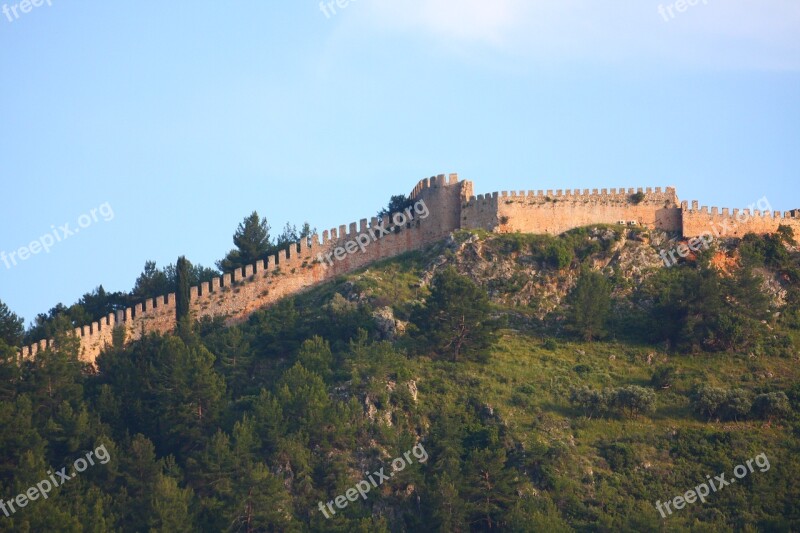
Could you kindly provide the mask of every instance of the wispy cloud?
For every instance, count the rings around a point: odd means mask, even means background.
[[[381,30],[422,34],[448,46],[481,46],[544,60],[584,60],[616,62],[632,60],[705,67],[800,70],[800,3],[796,0],[698,0],[695,6],[678,10],[674,0],[605,1],[593,0],[410,0],[363,0],[361,21]],[[671,7],[674,17],[663,17],[658,6]]]
[[[445,40],[478,41],[498,45],[503,43],[509,32],[514,30],[518,22],[518,15],[524,8],[524,4],[519,0],[412,0],[406,1],[376,0],[368,4],[370,13],[379,24],[404,30],[420,30]]]

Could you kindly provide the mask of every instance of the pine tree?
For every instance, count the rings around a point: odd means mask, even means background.
[[[249,533],[263,531],[286,531],[292,524],[292,510],[291,501],[280,479],[273,475],[262,462],[247,464],[247,468],[240,470],[237,475],[231,516],[229,522],[231,530],[242,531]]]
[[[146,261],[143,272],[137,279],[134,287],[131,293],[136,299],[141,299],[150,298],[166,294],[172,291],[169,281],[164,271],[158,269],[155,261]]]
[[[0,339],[0,402],[13,400],[17,393],[17,389],[21,375],[21,370],[19,362],[17,349],[7,345]]]
[[[448,267],[436,274],[432,282],[431,293],[424,307],[416,309],[412,315],[412,320],[423,336],[437,352],[450,354],[454,363],[461,357],[473,357],[483,360],[488,359],[488,350],[495,340],[500,323],[491,318],[491,306],[486,292],[467,277],[459,275],[453,267]]]
[[[196,488],[196,492],[201,501],[204,530],[213,531],[227,531],[231,525],[228,517],[231,513],[231,505],[233,501],[235,478],[236,463],[230,437],[220,429],[213,436],[205,441],[204,449],[195,457],[191,458],[188,465],[188,477]]]
[[[160,474],[154,484],[151,496],[151,513],[148,514],[150,531],[158,531],[182,533],[189,533],[194,531],[192,516],[190,509],[193,497],[191,488],[181,489],[178,485],[177,479]]]
[[[390,216],[390,217],[396,213],[402,212],[413,205],[413,201],[406,195],[392,195],[387,206],[379,211],[377,215],[379,219],[385,216]]]
[[[483,530],[503,529],[502,524],[506,512],[517,499],[514,489],[514,471],[505,469],[506,455],[504,449],[500,448],[495,450],[485,449],[473,451],[466,460],[466,471],[464,490],[468,504],[469,522],[474,528],[477,524]]]
[[[569,318],[573,327],[584,339],[588,341],[605,336],[611,308],[611,286],[607,279],[601,273],[584,268],[581,273],[576,285],[568,298],[570,305]]]
[[[254,390],[252,377],[253,369],[253,359],[250,344],[243,334],[241,328],[233,326],[223,331],[211,338],[205,338],[204,342],[217,356],[217,366],[225,377],[229,392],[233,398],[236,398],[257,392],[258,389]]]
[[[177,277],[176,306],[176,320],[179,325],[186,322],[190,319],[190,264],[183,255],[177,259],[177,267],[176,271]]]
[[[281,404],[290,431],[303,431],[313,440],[318,440],[324,432],[324,427],[329,416],[331,404],[324,382],[318,374],[308,371],[298,362],[283,374],[277,386],[277,397]]]
[[[225,390],[224,380],[213,368],[215,357],[202,345],[187,345],[180,337],[168,337],[159,350],[158,361],[161,366],[158,370],[157,396],[159,400],[162,430],[167,437],[167,442],[170,450],[176,453],[185,451],[196,446],[202,439],[216,424]]]
[[[66,333],[63,329],[72,327],[65,316],[57,317],[58,331],[54,340],[54,347],[38,352],[36,357],[26,363],[22,370],[23,390],[29,393],[37,408],[36,414],[39,421],[48,420],[56,415],[65,401],[75,410],[79,411],[84,408],[83,385],[86,380],[85,370],[87,366],[78,359],[80,341],[72,332]]]
[[[217,262],[218,268],[224,272],[229,272],[237,268],[254,263],[258,260],[266,258],[272,247],[269,233],[270,227],[266,218],[262,219],[254,210],[253,213],[244,219],[239,225],[233,237],[233,241],[236,249],[230,251],[223,260]]]
[[[124,453],[118,453],[120,466],[121,477],[124,483],[125,490],[128,500],[123,508],[125,513],[124,521],[131,530],[142,531],[147,529],[148,518],[151,512],[153,503],[151,494],[161,474],[162,464],[156,457],[155,447],[149,439],[141,434],[136,434],[130,442],[123,446]]]
[[[304,341],[298,354],[298,361],[307,369],[318,374],[324,378],[330,377],[332,373],[331,366],[333,362],[333,358],[329,343],[319,336],[315,336],[310,339]]]
[[[6,304],[0,301],[0,343],[4,343],[12,347],[17,347],[21,344],[24,332],[23,323],[23,319],[19,317],[11,311]]]
[[[279,401],[269,391],[262,389],[260,394],[253,406],[253,412],[258,435],[264,449],[271,453],[277,449],[279,441],[286,433],[286,425],[282,409]]]
[[[459,493],[458,487],[459,483],[453,480],[451,475],[446,471],[441,474],[436,475],[432,483],[430,507],[433,520],[439,531],[465,531],[469,529],[466,523],[466,505]]]

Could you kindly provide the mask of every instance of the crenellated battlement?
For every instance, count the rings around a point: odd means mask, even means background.
[[[442,174],[421,180],[413,189],[409,196],[412,199],[417,199],[424,189],[438,188],[456,185],[459,184],[458,175],[454,173],[447,176]]]
[[[665,197],[669,199],[677,198],[675,187],[666,187],[663,191],[660,187],[644,188],[579,189],[570,189],[514,191],[502,191],[484,195],[471,196],[468,202],[499,198],[536,199],[536,200],[547,201],[554,199],[571,199],[579,201],[585,200],[592,201],[632,201],[631,197],[639,192],[646,196],[638,203],[647,202],[654,203],[662,201]]]
[[[462,205],[462,223],[464,227],[486,229],[499,232],[518,232],[559,234],[579,226],[601,223],[615,224],[621,221],[668,231],[680,231],[680,216],[676,191],[674,187],[642,188],[572,189],[513,191],[503,191],[468,197]]]
[[[687,214],[692,215],[697,214],[713,216],[731,217],[738,218],[763,218],[788,221],[789,222],[800,219],[800,214],[796,210],[783,212],[777,211],[752,209],[746,208],[742,209],[734,208],[725,208],[702,206],[698,206],[698,201],[692,201],[691,204],[687,201],[682,201],[681,206],[682,210]]]
[[[675,187],[667,187],[663,189],[659,187],[649,188],[592,189],[554,190],[502,191],[483,195],[471,196],[465,201],[463,207],[468,208],[488,204],[498,204],[498,202],[524,202],[531,206],[562,202],[583,203],[603,203],[611,205],[653,205],[664,206],[666,202],[674,207],[678,203]],[[638,201],[634,201],[633,196],[639,192],[644,196]]]
[[[800,235],[800,211],[778,212],[698,207],[698,202],[679,202],[675,187],[504,191],[474,195],[472,181],[459,180],[457,174],[440,174],[418,182],[409,195],[413,203],[424,203],[428,216],[415,218],[401,226],[395,226],[391,216],[366,218],[330,229],[291,245],[274,255],[190,288],[192,317],[223,316],[229,325],[243,320],[258,309],[377,261],[422,248],[441,240],[457,229],[483,229],[499,233],[516,232],[559,234],[577,227],[601,223],[633,225],[679,233],[686,237],[698,236],[717,224],[736,228],[733,237],[748,232],[773,233],[780,224],[792,225]],[[172,293],[143,301],[74,331],[74,336],[80,340],[81,359],[91,362],[111,343],[114,328],[123,328],[126,340],[135,340],[150,332],[166,333],[175,330],[176,296]],[[53,346],[53,339],[21,348],[20,358],[27,359]],[[369,244],[341,255],[343,259],[332,260],[334,253],[360,237]]]
[[[424,220],[417,219],[401,227],[395,226],[390,216],[366,218],[330,229],[293,244],[265,259],[224,274],[190,288],[190,309],[194,317],[224,316],[229,324],[241,321],[254,311],[285,297],[299,292],[375,261],[424,247],[444,237],[456,228],[460,188],[457,175],[452,174],[448,177],[441,175],[420,181],[409,196],[416,201],[423,201],[429,208],[429,216]],[[138,340],[143,334],[153,332],[165,333],[174,330],[176,309],[175,293],[146,300],[74,331],[81,344],[80,355],[83,360],[93,362],[102,350],[112,344],[112,333],[115,328],[124,328],[126,340]],[[318,259],[363,234],[381,234],[388,230],[388,234],[373,242],[362,252],[348,254],[344,260],[336,261],[331,265],[325,264]],[[21,349],[20,356],[25,360],[54,345],[51,339]],[[442,220],[447,220],[446,212],[456,212],[452,226],[442,226]]]
[[[792,227],[796,232],[800,231],[800,219],[795,211],[780,212],[769,209],[769,204],[764,197],[757,205],[765,204],[763,209],[755,209],[755,203],[746,209],[699,206],[697,201],[690,202],[685,201],[681,203],[683,222],[683,235],[688,236],[698,236],[704,233],[709,233],[723,237],[741,237],[748,233],[765,234],[775,232],[780,225],[786,225]]]

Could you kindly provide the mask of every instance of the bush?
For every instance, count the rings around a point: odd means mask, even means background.
[[[547,264],[556,269],[559,270],[568,266],[571,264],[575,256],[574,249],[562,240],[556,240],[548,245],[545,254]]]
[[[582,411],[584,415],[590,418],[594,416],[606,416],[613,414],[620,416],[627,414],[632,417],[647,413],[653,412],[655,407],[655,394],[652,390],[637,386],[628,386],[621,388],[598,391],[585,387],[573,390],[570,397],[570,402],[573,407]]]
[[[650,389],[638,386],[632,385],[615,390],[615,395],[614,402],[623,414],[626,410],[631,417],[641,414],[654,412],[656,399],[654,391]]]
[[[746,419],[752,407],[752,397],[748,392],[742,389],[736,389],[728,392],[728,396],[723,406],[721,414],[725,420],[732,420],[737,421],[740,419]]]
[[[792,411],[788,398],[784,392],[777,392],[775,393],[767,393],[758,395],[753,402],[752,409],[753,415],[759,419],[772,421],[776,419],[786,418]]]
[[[628,444],[616,442],[600,447],[600,454],[605,458],[612,470],[617,471],[633,468],[636,464],[636,455],[634,449]]]
[[[698,415],[706,417],[709,421],[718,416],[727,398],[727,391],[723,389],[707,386],[696,387],[692,394],[693,408]]]
[[[696,413],[710,420],[715,419],[719,421],[736,421],[746,418],[751,410],[752,402],[751,397],[747,391],[740,389],[729,390],[707,386],[699,386],[692,392],[693,407]]]
[[[631,195],[630,198],[631,202],[635,205],[637,205],[643,201],[645,197],[644,193],[641,191]]]
[[[800,411],[800,383],[795,383],[789,390],[787,396],[790,402],[790,405],[794,411]]]
[[[584,364],[580,364],[576,366],[573,369],[578,375],[583,376],[591,372],[591,367],[588,365]]]
[[[669,389],[673,384],[678,374],[674,366],[661,366],[656,369],[651,378],[650,385],[657,389]]]
[[[584,340],[588,341],[605,336],[611,310],[611,285],[606,277],[602,273],[583,268],[575,287],[567,297],[567,301],[570,306],[568,317],[570,325],[573,331],[581,335]]]
[[[614,404],[614,396],[605,391],[594,390],[587,387],[573,390],[570,396],[570,404],[575,408],[581,411],[586,416],[590,418],[594,416],[606,416],[611,413],[611,409]]]

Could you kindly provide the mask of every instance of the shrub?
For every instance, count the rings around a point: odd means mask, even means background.
[[[723,405],[721,414],[723,419],[736,421],[746,418],[750,412],[752,407],[752,397],[748,392],[742,389],[736,389],[728,392],[726,400]]]
[[[631,195],[630,198],[631,202],[635,205],[637,205],[643,201],[645,197],[644,193],[641,191]]]
[[[652,412],[655,407],[655,392],[649,389],[637,386],[628,386],[621,388],[598,391],[585,387],[573,390],[570,396],[570,402],[573,407],[583,412],[586,417],[599,416],[607,416],[611,414],[634,416]]]
[[[581,335],[583,339],[590,341],[596,338],[603,338],[606,334],[606,327],[610,317],[611,307],[611,285],[606,277],[601,273],[584,268],[574,288],[568,296],[567,301],[570,305],[568,316],[571,329]]]
[[[617,405],[623,414],[626,410],[630,416],[637,416],[641,414],[654,412],[656,399],[654,391],[650,389],[638,386],[632,385],[615,390],[614,404]]]
[[[692,392],[693,407],[695,412],[701,416],[706,417],[709,421],[713,419],[727,421],[732,420],[737,421],[747,417],[751,410],[752,402],[749,393],[741,389],[728,390],[707,386],[699,386]]]
[[[601,455],[605,458],[612,470],[617,471],[633,468],[636,464],[636,454],[632,447],[628,444],[624,443],[615,442],[610,444],[605,445],[600,448]]]
[[[575,408],[582,412],[586,416],[590,418],[594,416],[607,416],[610,412],[614,402],[613,394],[603,391],[594,390],[587,387],[572,390],[570,397],[570,404]]]
[[[652,375],[650,383],[651,386],[658,389],[668,389],[673,385],[677,375],[675,367],[671,366],[659,366]]]
[[[575,256],[574,249],[562,240],[556,240],[548,245],[545,255],[547,264],[556,269],[559,270],[566,267],[571,264]]]
[[[758,395],[753,402],[752,409],[754,416],[761,419],[770,421],[787,417],[791,412],[791,406],[788,398],[784,392],[777,392],[775,393],[767,393]]]
[[[718,418],[721,410],[727,399],[727,391],[723,389],[707,386],[696,387],[692,394],[693,406],[696,413],[703,417],[707,417],[709,421],[714,418]]]
[[[591,372],[591,367],[588,365],[584,364],[580,364],[576,366],[573,369],[578,375],[583,376]]]

